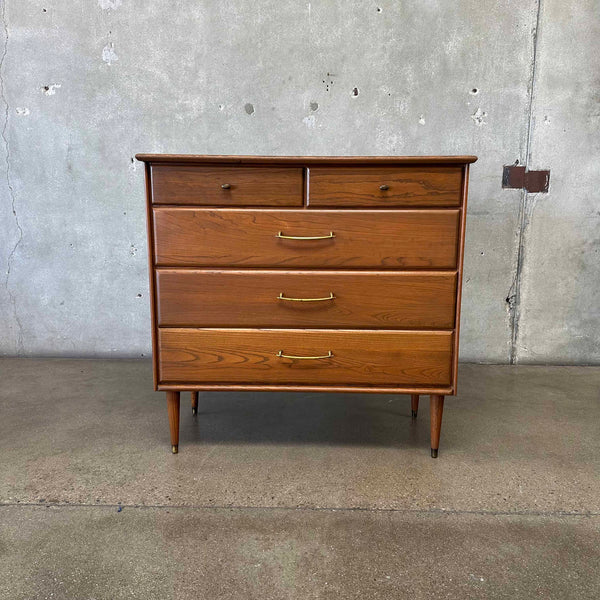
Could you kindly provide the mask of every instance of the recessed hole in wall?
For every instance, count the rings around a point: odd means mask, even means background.
[[[381,13],[382,12],[382,8],[381,7],[377,7],[377,9],[376,9],[378,13]]]
[[[473,88],[470,90],[470,94],[473,95],[477,95],[479,93],[479,89],[477,88]]]
[[[137,298],[141,298],[142,296],[141,292],[140,294],[139,292],[137,295]]]
[[[244,109],[245,107],[245,111],[248,115],[252,115],[255,111],[253,104],[249,103],[246,103]]]
[[[310,109],[313,111],[317,111],[319,107],[319,106],[318,102],[310,102]]]
[[[354,87],[352,91],[352,95],[353,97],[357,97],[359,94],[359,89],[356,87]]]

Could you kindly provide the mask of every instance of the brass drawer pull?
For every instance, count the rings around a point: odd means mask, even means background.
[[[329,351],[327,355],[315,356],[298,356],[282,354],[284,353],[281,349],[276,355],[277,357],[298,360],[314,360],[330,358],[334,356],[331,350]]]
[[[283,234],[280,230],[275,237],[282,239],[297,240],[317,240],[332,239],[336,237],[332,231],[327,235],[323,236],[288,236]]]
[[[379,189],[382,191],[386,191],[389,190],[389,185],[385,184],[381,185],[380,185]]]
[[[231,188],[231,184],[227,183],[225,183],[221,185],[221,188],[224,190],[229,190]]]
[[[336,299],[331,291],[329,297],[311,298],[301,298],[287,297],[283,295],[283,292],[281,292],[277,299],[288,301],[297,302],[311,302],[326,301]]]

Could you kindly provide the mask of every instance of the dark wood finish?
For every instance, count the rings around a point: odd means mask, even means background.
[[[435,164],[439,165],[456,164],[468,164],[476,161],[478,157],[469,155],[461,156],[267,156],[245,155],[190,155],[168,154],[137,153],[136,158],[141,161],[153,164],[164,163],[199,164],[280,165],[296,165],[300,166],[320,164],[357,165],[363,166],[379,164],[389,165],[420,164]]]
[[[154,232],[156,264],[160,266],[299,267],[316,267],[400,269],[413,268],[452,269],[456,267],[460,211],[453,209],[424,211],[420,210],[339,211],[220,209],[154,208]],[[295,236],[322,236],[333,232],[335,238],[319,240],[290,240],[277,238],[278,232]]]
[[[431,455],[433,458],[437,458],[438,454],[440,435],[444,402],[444,395],[432,394],[430,396],[430,417],[431,451]]]
[[[412,394],[411,397],[411,416],[413,421],[416,420],[418,412],[419,400],[419,395],[417,394]]]
[[[417,331],[409,332],[366,330],[359,331],[341,330],[261,330],[160,328],[159,333],[160,352],[159,363],[159,376],[162,383],[190,382],[239,383],[252,382],[259,378],[262,383],[303,384],[421,385],[432,386],[450,385],[451,380],[452,332],[436,331]],[[285,355],[304,356],[326,356],[331,350],[333,357],[313,360],[297,360],[277,357],[279,350]]]
[[[192,412],[195,416],[196,415],[198,410],[198,391],[192,391],[191,394],[191,400]]]
[[[176,391],[167,391],[166,393],[170,432],[172,450],[173,454],[178,452],[179,436],[180,406],[180,392]]]
[[[333,166],[327,167],[314,166],[310,169],[309,184],[309,207],[402,207],[425,206],[459,206],[461,201],[462,167],[458,166],[405,166],[387,167],[383,166],[358,168]]]
[[[304,201],[303,196],[303,173],[301,168],[287,167],[288,168],[190,165],[156,164],[152,166],[152,200],[156,204],[251,206],[302,206]]]
[[[159,326],[228,327],[324,327],[402,329],[411,328],[450,329],[454,327],[456,283],[456,272],[403,272],[399,273],[354,271],[286,271],[157,269],[157,314]],[[279,299],[280,293],[286,298],[328,298],[332,293],[335,299],[303,302]]]

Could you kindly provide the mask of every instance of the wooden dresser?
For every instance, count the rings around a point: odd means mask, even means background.
[[[136,157],[145,163],[152,313],[154,388],[166,392],[173,453],[178,452],[180,392],[191,391],[193,415],[197,413],[198,390],[324,391],[411,394],[412,418],[416,418],[420,394],[430,394],[431,455],[437,457],[444,397],[456,393],[461,283],[469,163],[476,161],[474,156],[434,157],[273,157],[158,155],[141,154]]]

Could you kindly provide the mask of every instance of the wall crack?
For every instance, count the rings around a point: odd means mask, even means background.
[[[525,254],[526,234],[528,227],[531,222],[537,196],[523,190],[520,201],[518,220],[518,234],[517,261],[514,278],[506,299],[509,313],[511,334],[509,364],[516,364],[518,360],[517,354],[519,346],[519,331],[521,312],[521,277]],[[542,0],[538,0],[535,27],[532,34],[532,42],[533,48],[531,66],[531,73],[528,87],[529,91],[528,117],[524,165],[528,170],[531,160],[531,145],[533,122],[533,111],[536,73],[537,51],[542,9]]]
[[[23,327],[19,317],[17,309],[16,298],[10,287],[10,280],[14,259],[18,248],[23,238],[23,230],[19,220],[16,208],[16,196],[11,182],[10,173],[10,147],[7,135],[7,131],[9,119],[9,105],[5,90],[5,85],[3,73],[4,65],[8,50],[9,33],[6,15],[6,0],[2,4],[0,16],[4,33],[4,42],[0,56],[0,99],[4,105],[4,122],[0,133],[5,151],[6,173],[6,182],[9,193],[11,208],[17,231],[17,239],[7,258],[7,267],[5,279],[5,285],[13,311],[13,316],[18,328],[17,341],[17,354],[23,353]]]

